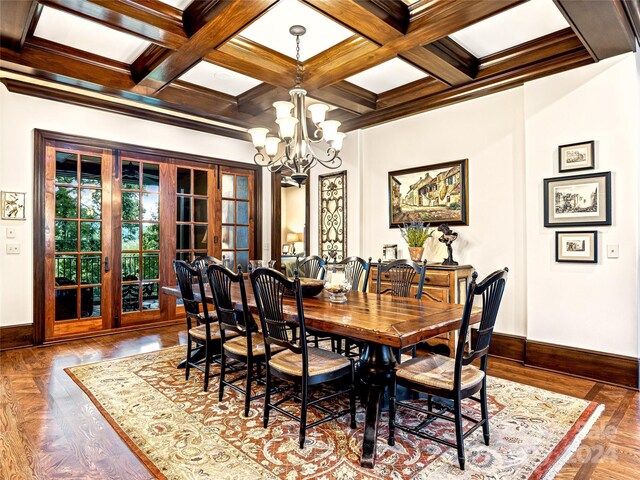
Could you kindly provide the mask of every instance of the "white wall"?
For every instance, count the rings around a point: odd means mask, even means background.
[[[528,284],[528,338],[535,340],[629,355],[637,355],[638,301],[638,243],[637,239],[639,222],[638,195],[640,116],[638,108],[638,80],[634,55],[628,54],[594,65],[536,81],[525,85],[526,189]],[[556,229],[543,228],[543,178],[558,176],[557,145],[595,139],[596,172],[612,171],[612,186],[613,224],[607,227],[573,227],[559,230],[597,230],[599,234],[599,264],[561,264],[555,262],[554,237]],[[616,259],[607,258],[605,246],[610,244],[619,245],[620,257]]]
[[[378,259],[382,253],[382,244],[398,244],[400,258],[408,258],[408,251],[398,229],[388,229],[388,171],[469,158],[469,226],[452,226],[453,230],[460,234],[453,246],[455,259],[462,264],[472,264],[482,276],[507,265],[510,269],[509,287],[503,301],[497,328],[502,332],[525,335],[524,250],[523,246],[524,226],[521,215],[523,200],[523,160],[522,115],[523,89],[514,89],[499,95],[494,95],[365,130],[363,136],[363,241],[362,252]],[[426,258],[431,262],[440,262],[447,256],[445,247],[434,237],[427,241]]]
[[[398,230],[388,228],[387,171],[469,158],[469,226],[452,227],[461,235],[454,245],[454,255],[459,262],[472,264],[483,276],[504,265],[510,268],[509,282],[496,327],[499,332],[521,335],[534,340],[638,357],[639,219],[640,212],[638,195],[640,148],[639,67],[632,53],[529,83],[522,87],[364,130],[358,152],[361,178],[361,232],[360,255],[379,257],[384,243],[397,243],[405,257],[409,254]],[[597,265],[557,264],[554,255],[554,229],[543,227],[542,178],[557,176],[557,145],[592,139],[596,141],[596,171],[613,171],[613,226],[599,228],[600,260]],[[444,246],[430,239],[425,253],[430,261],[440,261],[445,255]],[[606,259],[604,248],[608,244],[620,245],[620,259]]]
[[[42,129],[145,146],[244,162],[253,162],[254,150],[250,143],[219,136],[105,112],[93,109],[9,93],[3,84],[0,88],[0,191],[27,191],[27,222],[0,221],[0,326],[31,323],[33,318],[32,299],[33,231],[33,129]],[[263,249],[269,253],[270,225],[270,176],[263,172]],[[6,255],[6,242],[21,244],[21,255]],[[17,227],[16,239],[6,240],[5,231],[7,226]]]

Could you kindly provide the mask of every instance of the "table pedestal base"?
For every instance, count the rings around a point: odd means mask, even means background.
[[[381,399],[386,386],[390,384],[391,373],[396,363],[392,348],[388,346],[367,342],[364,347],[360,361],[362,377],[368,389],[366,404],[365,427],[361,459],[361,465],[366,468],[373,468],[375,464],[377,436]]]

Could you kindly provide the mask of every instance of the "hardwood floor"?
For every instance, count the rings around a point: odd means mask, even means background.
[[[153,478],[82,392],[63,370],[65,367],[156,350],[185,342],[185,334],[181,325],[68,342],[57,345],[0,352],[0,480],[56,479],[129,480]],[[638,392],[525,367],[513,362],[491,358],[488,371],[493,375],[557,392],[593,400],[606,405],[606,409],[581,446],[560,473],[557,479],[637,479],[640,466],[640,398]]]

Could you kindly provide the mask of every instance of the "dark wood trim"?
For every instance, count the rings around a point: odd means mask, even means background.
[[[640,44],[640,3],[636,0],[623,0],[623,4],[628,16],[637,40]]]
[[[573,376],[595,380],[605,383],[621,386],[638,390],[639,382],[639,360],[636,358],[578,348],[527,340],[526,345],[525,365],[552,371],[564,373]]]
[[[640,364],[637,358],[578,348],[529,340],[522,336],[494,332],[492,336],[489,355],[522,363],[526,366],[624,387],[639,390]],[[477,329],[472,328],[472,342],[477,338]]]
[[[240,162],[154,148],[57,132],[34,129],[34,192],[33,196],[34,208],[34,283],[33,287],[34,301],[33,332],[34,345],[38,345],[44,343],[45,311],[45,275],[43,258],[45,250],[45,237],[44,233],[45,225],[45,166],[44,162],[47,142],[57,142],[108,149],[143,155],[152,155],[162,161],[162,158],[210,165],[212,164],[254,171],[255,207],[256,214],[254,242],[256,254],[262,253],[262,214],[263,210],[262,189],[262,168],[254,164]]]
[[[525,351],[526,339],[525,337],[495,332],[492,335],[489,353],[492,356],[506,359],[516,361],[521,363],[525,363]],[[477,329],[472,327],[471,337],[473,342],[475,342],[477,338]]]
[[[91,96],[57,89],[9,78],[0,78],[0,82],[4,84],[10,92],[25,95],[72,104],[146,120],[223,136],[236,139],[250,141],[250,136],[245,131],[227,128],[165,113],[139,108],[133,105],[122,104]]]
[[[0,2],[0,44],[17,50],[21,50],[24,43],[33,24],[33,19],[39,16],[38,2],[34,0],[25,0],[21,1],[4,1]]]
[[[32,346],[34,344],[33,337],[34,331],[33,324],[19,324],[21,325],[0,326],[0,351],[5,350]]]

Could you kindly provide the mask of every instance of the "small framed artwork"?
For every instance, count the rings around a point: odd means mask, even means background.
[[[560,173],[573,171],[595,169],[595,160],[594,141],[589,141],[585,142],[577,143],[559,146],[559,171]]]
[[[579,175],[544,179],[544,227],[611,225],[611,172],[603,172],[583,175]]]
[[[26,220],[25,205],[25,198],[26,194],[23,192],[10,192],[2,191],[2,219],[17,220]]]
[[[291,249],[290,244],[286,243],[282,245],[282,250],[281,254],[283,255],[287,255],[289,254]]]
[[[589,263],[598,263],[598,258],[597,231],[556,231],[556,262]]]

